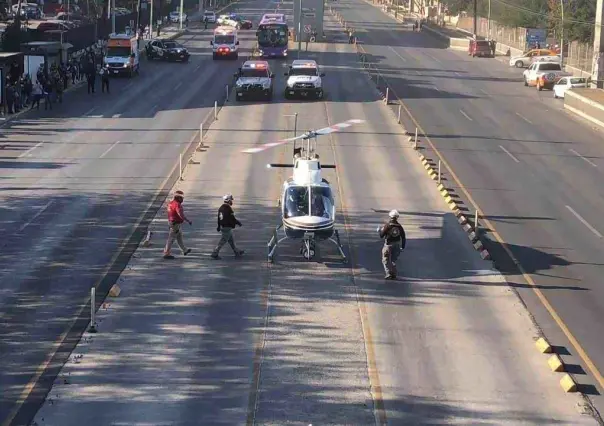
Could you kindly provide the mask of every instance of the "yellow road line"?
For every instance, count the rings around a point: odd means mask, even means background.
[[[496,230],[493,224],[488,219],[483,217],[483,221],[487,228],[491,230],[492,234],[501,245],[509,257],[514,263],[526,281],[536,294],[539,299],[556,323],[561,329],[590,371],[594,376],[599,385],[604,389],[604,378],[598,369],[569,329],[541,290],[537,286],[532,278],[513,254],[510,249],[501,236]],[[398,99],[399,103],[433,150],[475,209],[479,211],[483,211],[476,202],[440,152],[435,146],[431,140],[405,104],[390,86],[390,92]]]
[[[335,172],[342,209],[342,215],[344,219],[344,227],[349,249],[350,266],[352,283],[356,289],[357,304],[359,312],[366,351],[368,372],[371,396],[374,402],[374,415],[377,425],[382,426],[387,425],[387,419],[382,390],[376,358],[374,344],[366,306],[366,299],[361,287],[357,283],[357,275],[355,265],[355,253],[350,232],[351,227],[349,221],[348,214],[345,202],[344,192],[338,169],[341,165],[337,164],[337,155],[332,134],[329,135],[330,145],[336,166]],[[328,125],[332,125],[327,106],[327,102],[323,102]]]

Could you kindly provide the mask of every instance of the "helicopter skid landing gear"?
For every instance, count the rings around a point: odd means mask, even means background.
[[[336,246],[342,258],[342,260],[345,264],[347,261],[347,259],[340,241],[339,233],[337,229],[335,231],[334,229],[335,241],[333,238],[329,238],[329,241],[333,242]]]

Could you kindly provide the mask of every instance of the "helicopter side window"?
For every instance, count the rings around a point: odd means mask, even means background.
[[[330,187],[312,187],[311,190],[312,196],[311,211],[311,215],[326,218],[330,218],[333,212],[334,200]]]
[[[284,217],[286,218],[303,216],[307,216],[309,211],[309,206],[308,187],[292,186],[287,189],[285,197],[284,210]]]

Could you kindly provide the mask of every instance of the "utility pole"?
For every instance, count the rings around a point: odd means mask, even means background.
[[[179,24],[179,30],[182,30],[183,28],[183,9],[184,5],[183,4],[184,0],[180,0],[180,14],[179,19],[180,23]]]
[[[302,40],[302,0],[299,0],[298,29],[297,34],[298,32],[298,50],[297,55],[298,53],[298,60],[300,57],[301,48]]]
[[[133,28],[135,34],[138,34],[141,20],[141,0],[137,0],[137,15],[136,22],[134,30]]]
[[[115,4],[115,0],[109,0],[111,4],[111,9],[110,7],[111,12],[112,26],[112,33],[115,33],[116,31],[116,23]]]
[[[604,19],[604,0],[597,0],[596,14],[595,19],[594,42],[593,48],[594,56],[593,61],[592,80],[598,88],[604,88],[604,32],[602,27]]]
[[[561,64],[561,68],[564,69],[564,0],[560,0],[561,10],[561,21],[560,42],[560,50]]]
[[[474,17],[473,24],[473,30],[474,38],[478,37],[477,36],[478,13],[478,11],[477,0],[474,0],[473,3],[473,13]]]
[[[488,8],[487,27],[487,35],[489,40],[491,40],[491,0],[488,0]]]

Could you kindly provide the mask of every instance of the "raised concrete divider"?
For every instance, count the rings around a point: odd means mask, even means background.
[[[604,89],[577,88],[565,92],[564,103],[564,108],[569,111],[587,120],[603,129],[604,129]]]

